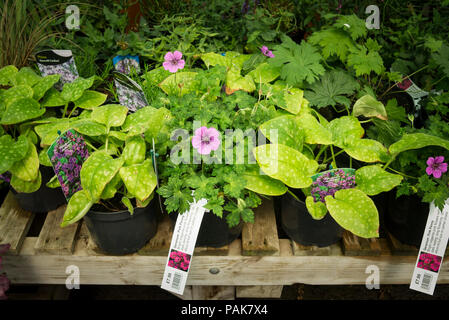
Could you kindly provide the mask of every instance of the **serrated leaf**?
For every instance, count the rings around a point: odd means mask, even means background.
[[[363,192],[357,189],[343,189],[336,192],[334,197],[330,196],[326,196],[325,200],[327,208],[329,212],[337,223],[345,229],[362,238],[370,238],[379,236],[379,218],[377,209],[373,201]]]
[[[402,182],[403,178],[401,175],[389,173],[384,170],[378,165],[371,166],[365,166],[361,168],[356,171],[356,188],[359,189],[368,195],[373,196],[379,194],[383,192],[387,192],[391,190]]]
[[[314,220],[320,220],[324,218],[328,211],[326,205],[322,202],[321,201],[315,202],[312,196],[307,196],[305,203],[308,210],[308,211]]]
[[[129,193],[136,197],[140,201],[145,201],[151,194],[157,186],[157,179],[153,169],[152,162],[148,159],[140,164],[135,164],[130,166],[122,167],[119,172],[122,179]]]
[[[354,44],[348,33],[342,30],[335,28],[323,29],[325,30],[315,31],[308,39],[308,41],[313,44],[319,44],[322,48],[322,53],[324,58],[326,59],[333,55],[335,55],[339,57],[341,61],[345,61],[350,50],[355,48]]]
[[[86,190],[80,190],[73,195],[70,199],[67,206],[66,210],[64,214],[63,221],[61,224],[61,228],[66,226],[74,223],[78,221],[84,217],[89,211],[92,206],[95,202],[91,200]]]
[[[314,174],[318,167],[318,163],[314,160],[310,160],[304,155],[296,150],[281,144],[267,144],[253,148],[253,152],[258,163],[262,170],[270,177],[280,180],[292,188],[306,188],[312,184],[311,176]]]
[[[45,108],[41,108],[38,102],[31,98],[21,98],[21,99],[13,101],[8,107],[4,113],[1,120],[1,124],[7,125],[20,123],[25,121],[39,117],[45,113]]]
[[[387,113],[384,105],[379,101],[370,95],[365,95],[357,100],[353,107],[353,115],[357,117],[358,116],[362,115],[366,117],[376,117],[383,120],[387,120]]]
[[[356,72],[356,76],[367,75],[374,71],[377,74],[381,74],[384,69],[383,61],[381,57],[378,52],[374,51],[370,51],[368,52],[366,47],[359,47],[359,49],[352,51],[349,55],[347,61],[348,65],[354,68]]]
[[[107,95],[99,92],[90,90],[86,90],[80,98],[74,102],[76,107],[78,107],[84,109],[92,110],[96,107],[100,106],[101,105],[106,101],[107,97]]]
[[[441,69],[446,76],[447,77],[449,77],[449,46],[445,44],[443,44],[439,49],[438,51],[433,53],[431,56],[432,58]]]
[[[353,40],[356,40],[361,37],[366,37],[367,33],[367,29],[365,25],[365,20],[361,19],[354,14],[350,15],[340,16],[334,26],[341,29],[350,34]]]

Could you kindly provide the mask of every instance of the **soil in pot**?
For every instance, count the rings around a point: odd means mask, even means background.
[[[207,211],[204,215],[197,238],[196,247],[212,247],[217,248],[222,247],[229,244],[239,237],[241,234],[243,226],[243,223],[241,223],[235,227],[231,228],[227,225],[226,218],[227,212],[223,212],[223,218],[221,218],[212,213],[207,213]],[[170,219],[172,220],[175,225],[177,217],[177,214],[169,214]]]
[[[95,243],[102,251],[108,254],[119,255],[123,255],[136,252],[144,246],[157,232],[158,220],[158,206],[157,197],[155,197],[146,208],[135,208],[132,216],[128,210],[124,210],[113,212],[108,212],[104,210],[100,211],[100,206],[93,207],[83,218]]]
[[[36,191],[32,193],[17,193],[11,186],[11,191],[15,194],[16,200],[17,198],[19,204],[24,210],[37,213],[43,213],[51,211],[56,209],[60,206],[67,203],[66,199],[63,193],[61,188],[50,188],[45,185],[55,174],[51,167],[41,166],[40,170],[42,177],[42,182],[40,188]]]
[[[396,199],[396,192],[390,192],[388,195],[388,205],[385,217],[385,228],[398,240],[404,244],[410,245],[420,248],[421,242],[427,221],[429,210],[429,204],[422,202],[420,197],[413,195],[407,196],[403,195]]]
[[[323,247],[328,246],[337,242],[342,238],[343,230],[336,222],[328,212],[322,220],[314,220],[307,209],[305,202],[305,198],[300,189],[290,189],[297,197],[300,201],[296,200],[289,192],[285,193],[281,198],[281,205],[280,209],[281,213],[281,225],[285,232],[291,239],[304,246],[314,246]]]

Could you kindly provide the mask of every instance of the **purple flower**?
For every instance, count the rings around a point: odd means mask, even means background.
[[[185,64],[185,62],[182,58],[182,53],[178,51],[174,51],[173,53],[168,51],[164,57],[164,59],[163,66],[165,70],[167,70],[172,73],[176,73],[178,69],[183,69]]]
[[[431,174],[435,178],[441,178],[442,173],[447,172],[447,170],[448,164],[443,162],[444,160],[444,156],[438,156],[434,158],[433,157],[429,157],[426,163],[427,163],[428,167],[426,169],[426,173],[430,176]]]
[[[219,133],[214,127],[208,128],[204,126],[203,127],[196,129],[194,137],[192,139],[192,146],[201,154],[206,155],[210,154],[212,150],[217,150],[221,142],[219,138]]]
[[[263,54],[268,57],[273,58],[275,57],[273,53],[271,53],[273,52],[269,50],[267,46],[262,46],[260,50],[261,50],[262,54]]]

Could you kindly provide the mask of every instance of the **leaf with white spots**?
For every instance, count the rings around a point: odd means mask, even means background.
[[[163,108],[158,109],[148,106],[138,110],[132,114],[127,117],[125,122],[123,126],[123,132],[128,132],[128,136],[138,135],[144,133],[148,130],[156,130],[162,128],[166,120],[170,118],[170,113],[167,109]]]
[[[81,98],[84,92],[93,85],[95,79],[95,75],[91,77],[86,79],[79,77],[72,82],[70,83],[65,83],[63,89],[61,93],[61,97],[67,102],[71,101],[75,101]]]
[[[70,127],[70,120],[66,118],[62,119],[51,119],[51,122],[42,124],[35,127],[35,131],[41,139],[41,145],[42,147],[46,146],[50,146],[59,136],[58,131],[63,132],[67,131]]]
[[[343,116],[333,120],[329,123],[328,128],[331,131],[333,140],[335,145],[342,148],[349,144],[353,141],[362,138],[364,134],[364,130],[360,124],[357,118],[352,116]]]
[[[16,175],[12,175],[10,183],[12,187],[13,187],[15,191],[25,193],[31,193],[36,191],[40,188],[41,184],[41,174],[39,171],[36,179],[32,181],[26,181],[19,179]]]
[[[321,201],[315,202],[312,196],[308,196],[305,201],[308,211],[312,217],[312,218],[316,220],[320,220],[324,218],[328,211],[326,205],[322,202]]]
[[[400,140],[392,144],[389,148],[389,150],[392,155],[396,155],[404,151],[421,148],[429,146],[439,146],[449,150],[449,141],[438,137],[422,133],[416,133],[412,134],[404,134]]]
[[[52,167],[52,164],[49,158],[47,153],[48,149],[48,147],[44,147],[39,153],[39,161],[40,165],[51,167]]]
[[[127,208],[131,215],[134,213],[134,208],[129,198],[125,197],[122,197],[122,202]]]
[[[379,218],[377,209],[373,201],[363,192],[357,189],[344,189],[336,192],[334,197],[330,196],[326,196],[325,200],[327,208],[329,212],[337,223],[342,227],[350,231],[357,236],[364,238],[371,238],[379,236]]]
[[[125,121],[128,112],[128,108],[124,106],[116,104],[111,104],[107,105],[104,105],[100,107],[95,108],[91,114],[91,118],[95,121],[99,123],[104,124],[107,128],[121,126]]]
[[[280,180],[292,188],[304,188],[309,187],[312,183],[311,177],[316,171],[318,167],[318,163],[314,160],[311,160],[297,150],[281,144],[267,144],[253,148],[253,152],[258,163],[262,170],[270,177]]]
[[[63,221],[61,224],[61,228],[74,223],[78,221],[84,217],[89,211],[92,206],[95,202],[91,200],[87,191],[85,190],[80,190],[73,195],[70,199],[67,206],[66,210],[64,214]]]
[[[248,73],[253,78],[254,82],[259,83],[267,83],[271,82],[280,76],[280,68],[272,66],[272,65],[267,63],[263,63],[258,65],[255,69]]]
[[[42,106],[47,107],[57,107],[65,105],[67,102],[61,97],[61,93],[56,89],[54,88],[50,88],[45,94],[42,102]]]
[[[19,136],[18,140],[14,141],[10,135],[4,135],[0,137],[0,174],[1,174],[9,170],[16,162],[21,160],[27,155],[29,142],[25,136]]]
[[[150,159],[146,159],[142,164],[136,164],[120,168],[120,176],[122,179],[128,192],[135,197],[138,201],[145,201],[151,194],[157,185],[157,179]]]
[[[379,142],[375,140],[367,139],[359,139],[348,142],[350,143],[345,146],[344,150],[348,155],[357,160],[369,163],[376,162],[383,162],[387,161],[389,157],[386,148]]]
[[[17,74],[18,70],[14,65],[9,65],[0,69],[0,86],[5,86],[12,85],[13,83],[13,79],[15,79],[15,75]]]
[[[294,116],[285,115],[270,120],[264,123],[260,126],[260,130],[264,136],[268,138],[272,143],[277,143],[285,145],[295,149],[301,152],[303,147],[305,133],[302,129],[298,127]]]
[[[49,90],[58,82],[60,78],[60,74],[53,74],[55,75],[50,75],[40,79],[33,87],[33,99],[39,101],[47,92]]]
[[[7,107],[13,102],[23,98],[32,98],[33,96],[33,90],[30,86],[24,85],[19,85],[11,88],[5,91],[1,94],[0,99],[5,106],[6,107]]]
[[[114,197],[118,190],[123,184],[123,182],[121,179],[120,175],[117,173],[114,177],[106,186],[103,191],[101,195],[101,199],[110,199]]]
[[[139,135],[128,138],[126,141],[125,146],[123,150],[122,156],[125,161],[125,165],[131,165],[141,163],[145,160],[146,148],[146,144],[144,139]]]
[[[259,170],[257,169],[255,170],[248,171],[243,174],[243,176],[246,181],[245,188],[254,192],[265,195],[272,196],[278,196],[283,194],[287,191],[287,187],[280,181],[272,178],[266,175],[260,174]]]
[[[5,125],[16,124],[35,118],[39,117],[45,113],[45,108],[41,108],[38,102],[31,98],[20,98],[22,99],[16,100],[9,105],[3,115],[0,123]]]
[[[74,102],[76,107],[80,107],[79,108],[92,110],[96,107],[100,106],[101,105],[106,101],[107,97],[107,95],[99,92],[90,90],[86,90],[80,98]]]
[[[362,97],[356,101],[353,107],[353,115],[356,117],[362,115],[366,117],[376,117],[383,120],[387,120],[387,113],[384,105],[373,97],[368,94]]]
[[[83,135],[94,137],[95,136],[99,136],[104,135],[108,132],[105,126],[99,123],[86,119],[82,119],[72,122],[71,123],[71,128],[72,128]]]
[[[39,159],[38,154],[36,148],[32,143],[28,143],[28,149],[26,154],[24,158],[14,163],[14,164],[9,170],[11,173],[21,180],[29,182],[34,181],[37,179],[39,171]]]
[[[42,77],[41,77],[34,72],[30,67],[23,67],[15,74],[15,78],[13,80],[14,85],[26,85],[30,87],[32,87],[42,79]]]
[[[356,171],[356,188],[361,190],[368,195],[373,196],[385,192],[389,191],[400,184],[403,179],[401,175],[389,173],[384,170],[378,165],[374,165],[370,166],[366,166],[361,168]]]
[[[321,124],[318,121],[315,117],[308,113],[304,113],[295,119],[299,127],[303,129],[305,133],[305,142],[309,144],[318,144],[327,145],[332,144],[332,135],[331,131],[326,128]]]

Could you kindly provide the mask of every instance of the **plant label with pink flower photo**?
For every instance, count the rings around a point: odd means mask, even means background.
[[[419,253],[412,278],[410,289],[431,295],[433,294],[436,284],[449,237],[449,199],[447,199],[444,206],[443,210],[441,210],[432,203],[430,207],[429,215],[421,244]]]
[[[55,173],[67,201],[70,199],[73,194],[82,189],[80,178],[80,173],[82,165],[89,155],[87,147],[82,136],[72,129],[70,129],[60,135],[54,143],[48,149],[47,154],[52,164]]]
[[[168,257],[165,268],[164,276],[162,281],[161,288],[174,293],[182,295],[186,284],[196,242],[204,214],[208,210],[203,207],[207,204],[207,199],[201,199],[190,204],[190,209],[182,214],[179,214],[175,225]]]
[[[61,76],[59,82],[55,86],[58,90],[62,90],[64,84],[73,82],[79,76],[73,55],[71,50],[45,50],[47,51],[42,51],[36,54],[36,58],[37,64],[41,73],[43,77],[51,75],[58,74]]]

